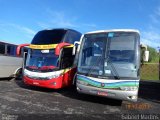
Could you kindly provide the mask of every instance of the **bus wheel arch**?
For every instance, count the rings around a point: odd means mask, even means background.
[[[18,78],[18,79],[22,77],[22,67],[20,67],[16,69],[13,75],[14,75],[14,78]]]
[[[72,85],[75,86],[76,86],[76,77],[77,73],[75,73],[75,76],[74,74]]]

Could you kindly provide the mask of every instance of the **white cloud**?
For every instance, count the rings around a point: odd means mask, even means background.
[[[157,48],[159,45],[160,47],[160,5],[159,8],[158,6],[150,16],[151,21],[149,25],[148,24],[148,29],[147,29],[143,31],[142,32],[141,37],[142,35],[142,42],[152,47]]]
[[[18,25],[16,24],[11,23],[7,25],[14,27],[15,29],[19,29],[21,31],[27,33],[25,34],[35,35],[36,33],[37,32],[27,27]]]
[[[51,26],[62,27],[76,27],[75,22],[76,18],[74,17],[70,17],[66,15],[67,14],[61,11],[57,12],[58,11],[52,11],[51,9],[47,9],[46,12],[50,17],[49,23],[53,25]]]
[[[20,43],[24,41],[25,40],[27,40],[29,43],[29,39],[30,41],[34,36],[36,33],[37,32],[32,29],[28,27],[19,25],[18,24],[3,22],[4,21],[0,21],[0,29],[1,33],[0,34],[1,34],[1,38],[0,39],[10,41],[14,43]],[[16,41],[18,42],[15,42]]]
[[[160,17],[160,6],[156,9],[155,14]]]
[[[97,26],[97,25],[92,23],[88,24],[90,23],[83,23],[82,26],[86,26],[94,28],[98,27]]]
[[[37,22],[38,26],[44,29],[49,28],[50,28],[50,25],[46,23],[41,22]]]
[[[141,39],[143,43],[153,47],[156,48],[159,46],[160,46],[160,34],[154,31],[149,31],[147,32],[142,32],[142,39]]]
[[[157,7],[153,13],[153,14],[150,15],[150,17],[153,23],[157,24],[158,22],[160,26],[160,6],[158,7]]]
[[[93,23],[86,23],[78,21],[81,19],[76,16],[67,14],[67,12],[59,11],[54,11],[50,9],[47,9],[46,12],[46,18],[47,18],[49,19],[45,21],[41,21],[37,22],[38,26],[44,29],[60,27],[65,28],[65,27],[68,28],[81,29],[85,31],[88,30],[92,29],[97,27],[97,25]]]
[[[25,34],[33,35],[37,34],[35,33],[37,32],[32,29],[27,27],[12,23],[7,23],[3,22],[5,23],[0,23],[0,28],[1,30],[6,32],[10,32],[10,30],[14,31],[13,30],[17,31],[22,32]]]

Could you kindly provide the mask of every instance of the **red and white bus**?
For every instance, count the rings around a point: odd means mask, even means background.
[[[19,51],[25,46],[28,46],[28,52],[24,53],[23,74],[23,79],[24,83],[30,85],[43,87],[48,88],[58,89],[72,84],[72,81],[76,71],[76,67],[77,66],[73,65],[75,55],[72,55],[73,46],[75,41],[80,40],[81,34],[80,32],[70,29],[53,29],[51,30],[43,30],[37,33],[30,44],[23,44],[18,46],[17,51],[17,55],[19,55]]]

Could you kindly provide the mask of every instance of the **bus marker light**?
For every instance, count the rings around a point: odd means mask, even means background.
[[[49,50],[41,50],[42,53],[49,53]]]
[[[103,83],[101,83],[101,86],[104,87],[106,85]]]
[[[51,83],[54,85],[56,85],[56,82]]]

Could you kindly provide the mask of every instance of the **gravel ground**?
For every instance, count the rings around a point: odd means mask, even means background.
[[[37,87],[30,86],[26,86],[21,80],[13,80],[11,81],[0,81],[0,119],[5,120],[25,120],[54,119],[62,120],[63,119],[69,120],[74,118],[80,120],[85,119],[89,120],[98,119],[105,120],[108,118],[109,120],[113,119],[117,120],[118,119],[147,119],[160,119],[160,96],[159,91],[160,86],[156,85],[152,85],[148,84],[140,85],[139,98],[137,103],[124,101],[120,106],[119,101],[116,100],[82,94],[77,93],[74,88],[66,88],[59,90],[46,89]]]

